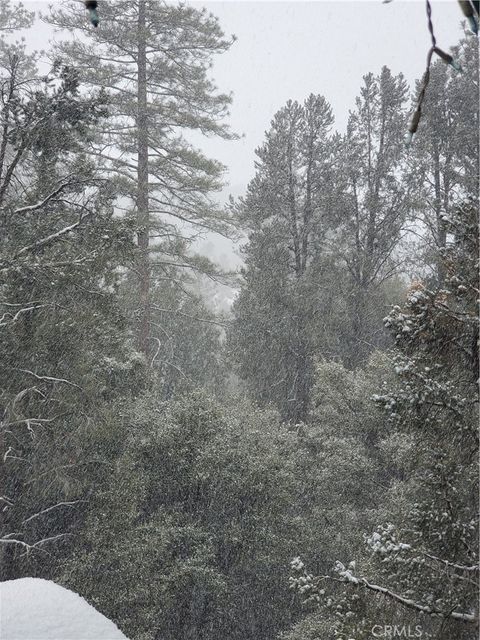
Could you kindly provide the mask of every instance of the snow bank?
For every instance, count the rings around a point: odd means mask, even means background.
[[[116,625],[96,610],[77,594],[50,581],[34,578],[24,578],[0,583],[0,640],[127,640]]]

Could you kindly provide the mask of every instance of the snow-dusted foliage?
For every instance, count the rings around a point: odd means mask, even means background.
[[[410,91],[404,75],[375,61],[375,69],[341,88],[349,95],[360,83],[358,98],[334,114],[336,83],[344,81],[336,50],[289,75],[281,62],[272,77],[272,113],[260,113],[240,147],[226,120],[233,98],[213,82],[219,69],[228,86],[236,87],[234,37],[224,35],[242,14],[252,22],[267,10],[247,3],[218,3],[225,24],[196,3],[161,0],[98,0],[99,25],[93,27],[82,0],[59,0],[35,15],[18,2],[3,0],[0,6],[0,538],[1,639],[9,640],[113,640],[126,634],[133,640],[371,640],[378,637],[432,640],[474,640],[478,625],[478,243],[478,41],[469,35],[455,49],[465,73],[434,63],[417,135],[407,151],[403,145]],[[372,7],[350,2],[337,46],[360,57],[367,45],[345,36]],[[241,273],[223,273],[211,260],[224,250],[213,245],[221,233],[230,248],[238,239],[244,261]],[[211,151],[251,153],[250,165],[227,177]],[[327,11],[334,23],[345,8],[297,2],[294,15]],[[31,28],[56,34],[45,54],[31,51]],[[225,205],[224,178],[247,185],[244,196]],[[290,85],[308,74],[318,74],[303,96]],[[267,86],[254,68],[241,73],[242,81]],[[219,286],[234,286],[230,301],[219,305]],[[262,43],[254,23],[243,34]],[[289,42],[281,42],[284,62],[290,55]],[[467,12],[479,3],[461,2]]]
[[[132,348],[115,292],[119,279],[118,266],[127,261],[132,248],[132,229],[112,211],[110,185],[96,176],[94,164],[85,160],[84,152],[93,130],[106,116],[105,96],[99,91],[87,96],[82,92],[76,71],[57,62],[40,77],[35,65],[35,56],[28,54],[24,45],[0,39],[1,122],[0,151],[0,401],[2,482],[0,540],[3,577],[14,577],[32,550],[46,555],[49,548],[67,543],[73,524],[92,486],[106,468],[98,462],[100,451],[90,447],[97,437],[100,415],[127,380],[133,389],[135,373],[142,365]],[[6,4],[2,9],[0,28],[13,23],[18,27],[24,12]]]
[[[325,592],[324,585],[337,580],[353,587],[357,597],[368,592],[384,596],[387,605],[403,607],[423,623],[425,632],[441,637],[470,637],[477,622],[476,601],[478,590],[478,522],[474,514],[478,488],[477,469],[478,367],[478,321],[476,305],[478,293],[478,239],[475,202],[467,202],[453,212],[448,222],[448,231],[452,240],[443,253],[446,277],[443,287],[430,290],[419,284],[413,287],[403,307],[395,307],[386,320],[387,326],[394,332],[397,349],[394,364],[398,380],[393,392],[374,395],[374,401],[384,407],[390,430],[414,439],[409,462],[403,462],[403,473],[390,484],[391,503],[380,509],[395,516],[396,522],[380,525],[364,538],[371,557],[365,557],[357,571],[351,564],[346,568],[337,560],[334,574],[310,576],[298,558],[293,565],[292,587],[318,601]],[[367,616],[370,626],[364,624],[365,612],[336,622],[339,637],[365,638],[376,620]],[[328,594],[326,599],[347,598],[346,592],[337,588],[334,596]]]

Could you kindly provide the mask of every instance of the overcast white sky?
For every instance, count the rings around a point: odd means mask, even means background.
[[[193,2],[207,8],[218,17],[226,35],[235,34],[238,39],[229,52],[216,58],[212,73],[221,91],[233,91],[234,97],[230,120],[233,130],[245,136],[238,141],[202,140],[198,142],[207,154],[222,161],[228,167],[226,194],[241,195],[253,175],[254,167],[254,149],[260,145],[274,113],[290,98],[301,101],[311,93],[323,94],[332,105],[336,120],[336,127],[341,130],[345,127],[348,111],[352,108],[364,74],[371,72],[378,73],[383,65],[389,66],[394,73],[403,72],[411,85],[423,73],[427,49],[430,43],[427,29],[424,0],[395,0],[388,5],[376,0],[245,1],[230,0],[213,2]],[[457,43],[462,34],[460,9],[456,0],[432,0],[434,23],[439,46],[446,48]],[[34,31],[27,36],[32,47],[45,47],[52,30],[39,22]],[[27,0],[23,3],[30,9],[46,11],[50,3],[38,0]]]
[[[202,3],[218,16],[226,34],[234,33],[239,39],[228,53],[218,57],[214,69],[214,75],[220,87],[234,91],[231,122],[235,131],[246,134],[244,139],[233,143],[209,142],[208,149],[228,166],[231,189],[236,193],[241,192],[253,173],[254,149],[260,144],[273,115],[290,98],[302,101],[311,93],[323,94],[333,107],[337,128],[343,129],[360,87],[363,75],[371,71],[377,73],[385,64],[396,73],[403,71],[410,84],[424,72],[427,48],[430,44],[423,1],[407,1],[395,0],[389,4],[382,4],[381,0],[258,2],[231,1]],[[461,22],[462,15],[456,0],[443,1],[433,0],[434,20],[438,43],[446,49],[457,42],[462,35]]]

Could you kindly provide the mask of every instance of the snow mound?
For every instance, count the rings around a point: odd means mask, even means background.
[[[50,581],[36,578],[24,578],[0,583],[0,640],[127,640],[121,631],[108,619],[100,613],[77,594]]]

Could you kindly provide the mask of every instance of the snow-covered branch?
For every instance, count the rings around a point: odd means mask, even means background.
[[[422,613],[429,615],[433,617],[448,618],[471,624],[478,624],[478,617],[473,613],[469,613],[453,611],[446,612],[434,609],[433,607],[419,604],[413,600],[404,597],[384,587],[370,583],[366,578],[355,578],[357,584],[375,592],[380,593],[393,600],[409,608],[414,609]],[[345,580],[351,582],[351,579]]]
[[[64,182],[56,189],[49,194],[43,199],[34,204],[21,207],[15,210],[13,213],[15,215],[32,212],[41,209],[58,195],[66,188],[72,185],[74,181],[72,179],[68,179],[68,180]],[[78,181],[75,182],[78,183]]]
[[[41,548],[44,544],[53,542],[71,534],[67,533],[59,534],[45,538],[36,542],[37,543],[30,544],[24,541],[15,538],[11,538],[7,536],[0,538],[0,544],[8,545],[9,544],[20,546],[26,549],[26,553],[29,553],[33,550]]]
[[[60,230],[30,244],[17,251],[13,257],[13,259],[17,258],[27,253],[52,243],[75,230],[77,228],[91,215],[91,211],[81,215],[78,221],[61,229]]]
[[[45,376],[39,375],[29,370],[25,369],[15,368],[15,370],[20,372],[25,373],[34,377],[38,380],[56,383],[61,383],[69,385],[79,389],[82,389],[79,385],[68,380],[63,378],[59,378],[51,376]]]
[[[480,572],[480,564],[468,565],[463,565],[451,562],[448,561],[427,553],[424,553],[425,556],[442,564],[453,569],[464,572]]]
[[[319,589],[319,582],[332,581],[357,586],[382,595],[395,602],[408,608],[430,616],[445,619],[450,619],[469,624],[478,624],[478,617],[475,613],[455,611],[456,607],[445,610],[428,605],[420,603],[411,598],[406,597],[386,587],[370,582],[367,578],[354,575],[355,562],[350,563],[347,568],[338,560],[335,565],[335,571],[339,577],[329,575],[313,576],[307,573],[304,565],[300,558],[295,558],[291,563],[292,570],[298,574],[290,579],[290,586],[296,589],[305,597],[320,601],[319,595],[324,594],[324,590]]]
[[[0,327],[7,326],[17,321],[23,314],[43,308],[49,305],[42,304],[40,305],[35,305],[28,307],[23,308],[17,311],[14,315],[6,311],[0,318]]]
[[[53,510],[63,506],[73,506],[77,504],[85,502],[84,500],[77,500],[73,501],[63,501],[51,506],[44,509],[30,516],[23,521],[23,525],[43,515],[52,511]]]

